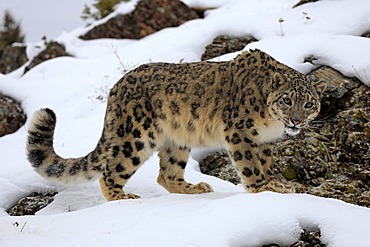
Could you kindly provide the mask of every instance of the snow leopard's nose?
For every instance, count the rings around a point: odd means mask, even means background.
[[[290,121],[291,119],[291,124],[292,122],[294,126],[300,125],[299,124],[303,121],[299,119],[295,119],[291,118]]]

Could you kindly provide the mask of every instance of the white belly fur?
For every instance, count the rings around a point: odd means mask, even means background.
[[[259,134],[257,138],[260,144],[272,142],[274,142],[281,138],[282,138],[283,135],[285,130],[285,126],[283,122],[271,120],[272,121],[268,121],[268,126],[263,125],[263,124],[258,127],[257,130]]]

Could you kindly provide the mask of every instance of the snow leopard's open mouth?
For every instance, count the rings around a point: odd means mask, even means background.
[[[292,135],[293,136],[299,134],[301,129],[299,127],[295,126],[287,126],[285,127],[285,131],[288,135]]]

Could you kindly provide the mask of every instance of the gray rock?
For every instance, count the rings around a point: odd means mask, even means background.
[[[209,60],[209,59],[217,57],[225,54],[242,50],[248,44],[257,41],[254,37],[231,37],[223,35],[222,35],[215,37],[212,43],[206,46],[204,53],[202,54],[201,61]]]
[[[55,194],[57,193],[39,193],[35,192],[30,195],[23,198],[13,207],[8,211],[8,214],[12,216],[16,216],[33,215],[38,211],[50,204],[54,199]]]
[[[315,2],[319,1],[320,0],[301,0],[301,1],[294,5],[293,8],[295,8],[304,4]]]
[[[20,67],[28,61],[28,59],[26,53],[26,46],[9,46],[7,47],[6,47],[0,51],[0,73],[7,74],[15,70]]]
[[[46,48],[33,58],[31,62],[25,69],[24,73],[26,73],[33,68],[38,65],[45,61],[55,58],[63,56],[71,56],[71,55],[67,53],[64,46],[56,42],[52,41],[46,44]]]
[[[7,96],[0,94],[0,137],[5,135],[10,134],[16,131],[22,126],[23,126],[26,120],[26,116],[21,106],[18,102],[11,98]]]
[[[202,173],[217,177],[226,181],[228,181],[234,184],[238,184],[241,182],[239,177],[235,168],[231,163],[231,161],[227,152],[225,151],[218,151],[209,155],[200,162],[199,166]]]
[[[179,0],[140,0],[133,12],[125,15],[119,15],[110,19],[105,23],[95,27],[80,38],[86,40],[105,38],[112,38],[121,39],[125,38],[132,39],[139,39],[167,27],[173,27],[178,26],[189,20],[200,18],[197,12],[193,10]]]

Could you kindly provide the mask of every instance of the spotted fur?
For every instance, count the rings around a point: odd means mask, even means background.
[[[273,143],[283,136],[284,132],[295,134],[317,115],[320,109],[319,95],[327,88],[324,82],[313,83],[300,73],[280,63],[262,51],[254,50],[240,55],[228,62],[206,62],[175,64],[163,63],[145,64],[123,76],[110,91],[102,135],[95,149],[84,157],[65,159],[55,153],[53,147],[53,139],[56,117],[51,109],[41,109],[35,113],[28,129],[27,153],[28,159],[37,172],[46,178],[64,182],[71,182],[79,180],[89,180],[99,177],[103,194],[107,200],[134,198],[139,196],[124,193],[123,187],[139,168],[155,151],[159,151],[160,163],[160,170],[157,181],[170,192],[191,194],[209,192],[213,190],[207,183],[191,184],[184,179],[184,171],[192,147],[219,146],[227,149],[241,177],[245,189],[250,192],[268,191],[289,192],[295,191],[288,182],[276,179],[271,170]]]

